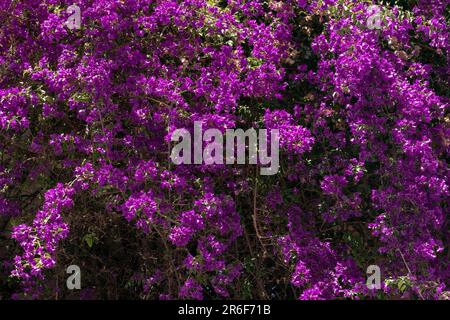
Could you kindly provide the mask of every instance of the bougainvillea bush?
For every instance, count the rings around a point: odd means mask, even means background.
[[[446,0],[367,1],[357,0],[76,0],[0,0],[0,299],[450,299],[449,233],[449,157],[450,119],[448,114],[449,92],[449,8]],[[170,161],[171,133],[178,128],[191,128],[196,120],[206,128],[261,128],[280,130],[280,169],[276,175],[260,176],[259,165],[175,165]],[[68,290],[66,269],[73,264],[81,269],[81,290]],[[367,267],[376,265],[381,269],[381,289],[367,288]],[[80,6],[81,28],[68,28],[68,6]]]

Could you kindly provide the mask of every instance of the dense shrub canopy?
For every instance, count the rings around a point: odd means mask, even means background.
[[[450,296],[448,179],[449,123],[449,68],[448,9],[446,0],[389,1],[385,2],[338,0],[226,0],[76,0],[81,10],[81,29],[71,29],[65,24],[72,1],[44,0],[0,0],[0,298],[110,298],[172,299],[265,298],[273,299],[398,298],[444,299]],[[204,128],[257,128],[280,129],[280,172],[272,176],[261,176],[257,165],[175,165],[170,161],[171,133],[178,128],[192,128],[194,121],[201,121]],[[82,291],[68,291],[65,286],[66,267],[75,263],[82,269]],[[381,290],[369,290],[366,285],[366,270],[369,265],[379,265],[384,282]],[[378,27],[369,27],[374,18],[373,4],[378,4]]]

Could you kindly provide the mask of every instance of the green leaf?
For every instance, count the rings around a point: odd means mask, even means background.
[[[96,235],[92,233],[88,234],[86,234],[83,239],[85,241],[89,248],[93,248],[92,247],[94,244],[96,240]]]

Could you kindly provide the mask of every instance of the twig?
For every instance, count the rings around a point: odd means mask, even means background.
[[[397,249],[400,254],[403,261],[408,271],[409,276],[412,276],[413,275],[405,259],[403,254],[402,253],[400,249]],[[419,289],[418,292],[418,293],[421,299],[424,300],[425,300],[425,299]]]

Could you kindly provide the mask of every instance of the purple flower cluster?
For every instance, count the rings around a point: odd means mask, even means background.
[[[416,297],[435,299],[449,297],[449,181],[448,158],[450,129],[448,116],[449,30],[446,15],[447,1],[403,1],[405,6],[383,5],[381,29],[367,28],[369,1],[301,0],[272,1],[252,0],[209,1],[205,0],[79,0],[81,29],[66,28],[66,9],[73,1],[59,0],[0,1],[0,75],[0,232],[9,235],[10,275],[28,288],[45,283],[44,273],[58,267],[57,259],[66,257],[61,247],[75,248],[86,229],[97,229],[99,234],[108,234],[105,221],[121,219],[133,229],[136,239],[124,231],[119,236],[141,241],[142,253],[135,256],[141,259],[145,296],[164,299],[245,298],[294,298],[306,299],[365,298],[377,295],[365,285],[366,267],[379,264],[385,278],[382,293],[383,298]],[[170,135],[176,128],[192,128],[194,121],[202,121],[204,128],[255,128],[280,130],[280,171],[276,176],[258,177],[256,165],[174,165],[170,160]],[[392,285],[407,277],[410,287]],[[294,294],[282,293],[282,284],[293,288]],[[69,221],[78,227],[69,235]]]
[[[54,189],[51,189],[45,193],[45,198],[43,207],[37,213],[31,226],[25,225],[24,224],[16,226],[11,236],[18,242],[24,251],[24,254],[14,258],[15,266],[12,276],[18,277],[28,281],[33,277],[42,277],[42,271],[55,265],[54,257],[59,241],[67,237],[69,230],[68,225],[64,223],[61,215],[64,209],[69,209],[73,207],[73,201],[74,189],[59,183]]]

